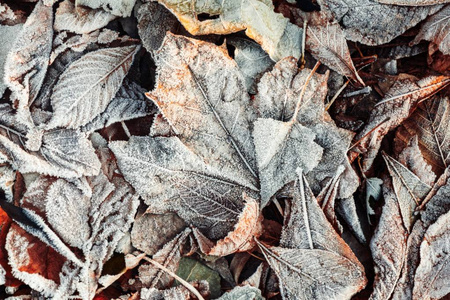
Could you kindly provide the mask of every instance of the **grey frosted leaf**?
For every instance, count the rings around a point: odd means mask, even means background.
[[[367,244],[367,241],[364,228],[365,223],[362,223],[358,213],[359,211],[359,207],[357,207],[356,202],[353,196],[350,197],[338,199],[336,205],[336,211],[340,217],[344,220],[347,225],[349,229],[359,242],[364,245]]]
[[[238,65],[240,70],[243,75],[245,79],[245,83],[247,91],[252,94],[256,94],[256,85],[261,76],[274,65],[274,63],[266,52],[262,50],[261,46],[256,43],[252,41],[241,38],[236,38],[227,40],[227,44],[228,43],[235,47],[234,55],[234,59]]]
[[[161,4],[153,2],[149,2],[141,5],[137,11],[137,16],[138,24],[137,26],[139,35],[146,50],[149,51],[158,50],[162,44],[167,31],[174,31],[179,24],[175,16]]]
[[[423,6],[440,4],[444,4],[450,2],[449,0],[376,0],[381,3],[394,5],[413,6]]]
[[[261,186],[261,207],[265,206],[273,195],[286,184],[292,181],[297,177],[296,172],[297,168],[303,169],[307,172],[311,171],[318,163],[322,156],[323,149],[314,142],[315,134],[309,129],[297,123],[296,121],[284,122],[271,119],[263,119],[259,118],[254,122],[253,137],[255,148]]]
[[[97,174],[100,167],[100,163],[90,142],[85,134],[79,131],[62,129],[44,132],[42,139],[42,145],[40,151],[40,153],[47,162],[62,169],[72,170],[76,171],[80,170],[84,175],[92,175]],[[62,177],[71,177],[69,176],[59,175]]]
[[[450,289],[447,283],[450,279],[449,255],[450,251],[450,212],[446,212],[445,214],[438,218],[436,222],[430,226],[426,232],[422,243],[420,247],[420,263],[417,268],[414,280],[413,299],[440,299],[449,293]]]
[[[450,28],[450,5],[446,5],[443,9],[431,16],[423,23],[421,28],[419,32],[416,36],[413,42],[415,44],[419,43],[422,40],[427,40],[432,42],[438,45],[439,49],[442,53],[446,55],[450,55],[450,36],[449,32]]]
[[[413,113],[421,101],[430,97],[446,86],[450,84],[450,77],[442,76],[429,76],[419,80],[407,74],[400,74],[395,82],[382,99],[372,111],[369,120],[364,128],[354,139],[360,141],[356,150],[363,153],[362,171],[365,172],[370,169],[381,145],[381,141],[386,134],[398,126]]]
[[[183,255],[183,250],[184,244],[188,241],[191,230],[189,227],[184,230],[163,246],[153,257],[153,259],[168,269],[175,273],[177,270],[181,259]],[[172,276],[152,264],[146,264],[139,267],[139,277],[144,287],[149,288],[165,289],[171,286],[174,280]]]
[[[243,207],[242,193],[245,191],[252,195],[256,192],[246,185],[245,181],[229,176],[221,170],[219,171],[206,164],[175,137],[170,138],[132,137],[128,142],[111,142],[109,146],[117,159],[120,171],[128,181],[144,199],[149,208],[149,212],[158,213],[175,212],[188,223],[206,230],[209,238],[222,238],[232,229]]]
[[[57,31],[61,31],[65,30],[80,34],[92,32],[93,31],[102,28],[108,24],[108,23],[117,17],[101,9],[94,10],[82,7],[77,7],[69,0],[65,0],[59,4],[58,8],[55,15],[54,30]]]
[[[385,184],[383,190],[385,204],[377,227],[370,243],[370,247],[375,265],[375,271],[376,275],[374,285],[374,290],[370,299],[375,300],[390,299],[398,280],[399,280],[406,257],[406,247],[407,249],[406,239],[408,232],[403,220],[398,200],[390,184]]]
[[[52,45],[53,31],[53,13],[52,8],[46,6],[39,1],[23,26],[14,43],[6,59],[4,77],[5,82],[13,93],[13,98],[19,100],[18,106],[19,110],[19,114],[22,122],[27,123],[32,122],[29,116],[28,105],[33,102],[37,95],[44,79],[48,65],[49,57]]]
[[[152,105],[149,102],[145,97],[145,90],[137,84],[131,81],[125,80],[122,86],[108,105],[105,111],[99,115],[89,123],[82,127],[82,131],[91,132],[108,126],[114,123],[133,119],[146,116],[156,112],[156,108]]]
[[[433,197],[426,203],[425,210],[421,212],[421,219],[426,227],[430,226],[432,223],[436,222],[439,217],[444,214],[450,210],[450,182],[448,179],[445,184],[441,187],[439,189]]]
[[[47,127],[48,129],[58,127],[76,128],[86,124],[92,120],[98,115],[104,111],[119,89],[125,76],[130,68],[139,46],[126,46],[115,48],[107,48],[88,53],[73,63],[62,73],[53,89],[53,93],[51,96],[51,104],[53,108],[54,114]]]
[[[416,208],[419,204],[431,190],[431,186],[421,181],[415,174],[410,171],[403,165],[394,159],[383,153],[383,157],[385,161],[392,179],[393,188],[395,192],[403,221],[408,233],[411,229],[415,218],[414,213]]]
[[[237,65],[228,55],[225,49],[210,43],[175,35],[168,33],[160,50],[155,53],[158,69],[158,77],[155,89],[147,95],[160,109],[181,141],[208,164],[215,168],[221,168],[225,174],[233,174],[232,177],[247,182],[247,185],[257,185],[256,174],[256,164],[250,128],[250,115],[252,111],[248,109],[249,97],[245,88],[245,83]]]
[[[358,74],[352,61],[345,37],[344,31],[343,31],[338,23],[331,23],[326,20],[322,20],[320,23],[309,25],[306,32],[306,48],[316,58],[332,69],[340,74],[358,81],[364,85],[363,81]]]
[[[193,1],[189,6],[181,2],[166,0],[157,0],[175,14],[187,31],[194,35],[217,34],[228,34],[245,30],[246,34],[260,44],[273,60],[277,61],[285,57],[292,56],[299,58],[301,50],[301,41],[303,30],[297,26],[290,23],[289,20],[282,15],[274,12],[274,7],[272,2],[263,0],[246,0],[242,1],[232,0],[219,2],[213,1]],[[207,14],[211,16],[219,16],[218,18],[210,19],[204,21],[200,21],[197,16],[201,14]]]
[[[131,16],[132,11],[135,4],[136,0],[119,0],[121,1],[113,0],[76,0],[75,6],[86,6],[94,9],[101,8],[106,11],[114,15],[121,17],[127,17]]]
[[[331,119],[324,107],[324,100],[328,91],[327,85],[328,73],[324,75],[314,73],[310,79],[302,99],[299,104],[300,93],[311,71],[307,69],[300,70],[297,66],[297,61],[292,58],[285,58],[277,63],[270,72],[265,73],[258,84],[258,93],[252,102],[258,117],[269,118],[280,121],[286,121],[292,119],[298,103],[297,118],[298,123],[312,131],[315,136],[314,142],[324,149],[318,165],[307,173],[307,177],[313,191],[318,194],[322,189],[325,182],[334,176],[338,167],[344,165],[346,170],[340,184],[337,197],[342,198],[350,197],[359,185],[359,180],[357,175],[350,165],[347,158],[347,152],[354,133],[337,127]],[[317,155],[312,150],[309,155]]]
[[[349,247],[337,233],[327,219],[324,213],[320,207],[309,186],[303,175],[300,175],[300,179],[294,182],[290,210],[285,219],[285,223],[281,235],[280,245],[287,248],[306,249],[319,249],[328,251],[347,258],[362,268],[357,259]]]
[[[398,157],[398,161],[408,168],[412,172],[417,176],[425,183],[431,186],[434,182],[436,178],[436,174],[432,170],[431,166],[425,160],[420,150],[418,143],[418,137],[416,134],[409,142],[407,146],[401,152]]]
[[[396,137],[397,145],[401,141],[404,145],[408,144],[410,140],[414,135],[418,135],[418,144],[425,161],[432,166],[433,171],[439,176],[450,163],[450,140],[448,136],[450,132],[450,98],[446,97],[437,97],[428,101],[424,101],[410,117],[402,123],[402,126],[397,130]]]
[[[321,299],[349,299],[364,287],[367,281],[361,268],[346,258],[330,251],[315,249],[290,249],[279,247],[273,247],[269,249],[259,243],[259,245],[267,261],[278,277],[281,295],[283,299],[300,299],[304,300]]]
[[[7,87],[7,85],[4,79],[4,70],[5,64],[7,57],[8,52],[10,52],[15,40],[20,32],[23,26],[22,24],[18,24],[13,26],[0,26],[0,35],[2,38],[2,43],[0,43],[0,96],[1,98]]]
[[[351,40],[360,42],[369,45],[378,45],[386,43],[398,36],[402,34],[408,29],[413,27],[428,16],[438,11],[441,7],[441,5],[421,7],[410,7],[391,5],[379,3],[375,0],[329,0],[325,1],[321,0],[319,3],[322,9],[332,14],[336,21],[342,25],[347,38]]]
[[[131,233],[132,246],[149,255],[153,255],[165,244],[174,238],[176,234],[177,234],[186,227],[185,222],[175,214],[170,213],[164,214],[154,214],[146,213],[135,219]]]
[[[235,287],[231,290],[226,293],[225,293],[217,300],[261,300],[265,299],[262,297],[261,292],[258,288],[246,285],[242,286],[237,286]]]
[[[79,59],[83,54],[82,52],[78,52],[71,50],[67,50],[57,57],[57,58],[49,67],[43,83],[38,95],[33,104],[32,115],[34,114],[33,108],[36,107],[50,111],[51,109],[50,100],[53,89],[58,80],[60,76],[70,64]]]

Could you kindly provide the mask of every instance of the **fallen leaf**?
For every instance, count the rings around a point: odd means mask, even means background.
[[[216,34],[228,34],[244,30],[248,36],[258,42],[275,62],[285,57],[292,56],[299,58],[301,49],[301,38],[303,33],[302,29],[292,24],[280,14],[275,13],[273,5],[271,1],[262,0],[228,1],[218,3],[210,2],[194,1],[189,5],[185,5],[181,3],[164,0],[157,1],[162,4],[174,13],[186,29],[186,30],[195,35]],[[210,19],[203,21],[199,20],[198,15],[205,14],[210,15]]]
[[[342,25],[347,38],[351,40],[360,42],[369,45],[378,45],[386,43],[392,40],[425,19],[427,16],[437,12],[442,6],[438,5],[434,6],[416,7],[409,7],[384,4],[377,2],[377,0],[330,0],[324,1],[319,1],[321,9],[332,15],[336,21]]]
[[[381,3],[395,5],[414,6],[423,6],[440,4],[444,4],[450,2],[447,0],[376,0]]]
[[[8,86],[7,85],[4,79],[5,61],[6,63],[7,55],[13,46],[14,42],[20,32],[21,32],[23,25],[19,24],[14,26],[3,26],[5,25],[0,26],[0,35],[3,39],[3,41],[0,45],[0,98]]]
[[[78,6],[77,7],[69,0],[65,0],[59,4],[58,8],[55,15],[55,21],[53,25],[55,31],[61,31],[65,30],[80,34],[92,32],[93,31],[102,28],[108,24],[108,23],[117,17],[101,9],[94,10]]]
[[[108,105],[120,87],[123,79],[131,66],[134,56],[139,49],[139,46],[125,46],[127,47],[109,48],[101,49],[87,54],[82,57],[73,63],[62,73],[53,89],[53,93],[51,97],[51,103],[54,113],[52,118],[47,126],[47,129],[63,126],[67,128],[76,128],[86,124],[92,120],[106,109]]]
[[[450,290],[447,284],[450,276],[450,271],[448,264],[450,247],[449,243],[450,221],[450,213],[446,212],[433,224],[426,231],[424,239],[420,247],[420,263],[416,271],[414,282],[413,299],[438,299],[443,297],[448,294]]]
[[[379,101],[371,114],[368,122],[364,128],[354,139],[360,142],[356,147],[358,151],[363,153],[362,172],[368,171],[371,167],[380,147],[382,139],[388,132],[401,124],[406,118],[410,116],[420,102],[430,97],[446,86],[450,84],[450,78],[443,76],[429,76],[417,81],[409,75],[401,74],[380,102]]]
[[[52,8],[45,6],[40,0],[36,5],[32,13],[27,19],[9,52],[5,62],[4,73],[4,78],[6,85],[10,88],[13,93],[13,99],[19,102],[14,104],[19,110],[19,121],[25,124],[32,124],[28,109],[29,105],[33,102],[37,95],[43,82],[48,66],[48,61],[51,49],[53,33],[53,15]]]
[[[396,133],[398,148],[403,145],[407,145],[410,140],[414,135],[418,135],[418,144],[426,162],[431,165],[435,174],[440,175],[450,162],[448,158],[450,153],[450,143],[447,142],[447,130],[450,126],[450,99],[447,97],[442,98],[436,97],[419,105],[418,109],[400,126]]]
[[[261,291],[257,288],[246,285],[242,286],[239,286],[235,287],[231,290],[223,294],[218,300],[262,300],[264,299],[261,294]]]
[[[446,5],[442,10],[431,16],[424,22],[419,32],[416,36],[412,44],[416,44],[423,40],[427,40],[432,42],[438,45],[440,51],[446,55],[450,55],[450,37],[448,33],[450,26],[450,5]],[[445,0],[441,2],[446,2]]]

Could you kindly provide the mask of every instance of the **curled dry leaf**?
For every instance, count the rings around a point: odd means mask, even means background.
[[[301,47],[301,39],[303,30],[290,22],[280,14],[275,13],[273,5],[271,1],[263,0],[246,0],[242,1],[232,0],[220,2],[213,2],[193,1],[189,6],[182,3],[165,0],[157,0],[174,13],[186,29],[186,30],[195,35],[216,34],[228,34],[244,30],[248,36],[258,42],[274,61],[277,61],[288,56],[300,57]],[[197,18],[201,14],[207,14],[216,18],[202,21]]]
[[[254,248],[256,244],[254,239],[259,237],[262,233],[262,221],[263,217],[260,211],[258,202],[254,199],[244,194],[243,197],[245,204],[244,208],[233,230],[224,238],[216,242],[214,245],[198,232],[194,231],[196,238],[203,253],[207,255],[220,256],[225,256],[237,252],[241,252],[248,251]]]
[[[13,99],[19,102],[14,105],[19,109],[20,121],[26,124],[31,124],[31,119],[29,115],[28,107],[35,99],[39,91],[45,76],[47,70],[49,57],[52,45],[53,31],[53,12],[51,7],[47,7],[40,0],[36,5],[32,13],[27,19],[16,39],[6,59],[4,76],[6,85],[10,88],[13,93]]]
[[[432,166],[433,171],[438,175],[442,174],[450,162],[450,143],[447,137],[449,133],[450,123],[450,98],[446,97],[436,97],[428,101],[426,101],[419,105],[417,110],[401,125],[397,131],[396,136],[398,147],[408,144],[410,140],[414,135],[418,135],[418,144],[425,161]]]
[[[136,53],[139,49],[139,46],[125,46],[125,47],[101,49],[87,54],[69,66],[61,75],[53,90],[51,97],[51,104],[53,108],[54,114],[47,127],[49,129],[61,126],[68,128],[76,128],[86,124],[91,121],[98,115],[104,111],[120,87],[125,76],[130,68]]]
[[[396,37],[402,34],[408,29],[413,27],[428,16],[438,11],[441,7],[440,5],[432,6],[428,6],[410,7],[384,4],[380,3],[375,0],[321,0],[319,2],[321,9],[332,15],[343,27],[347,38],[351,40],[360,42],[369,45],[378,45],[386,43],[392,40]]]
[[[442,53],[446,55],[450,55],[450,34],[448,34],[450,27],[450,4],[445,6],[442,10],[435,14],[429,17],[423,24],[419,32],[412,43],[415,44],[419,43],[422,40],[427,40],[432,42],[437,45],[439,49]]]
[[[368,171],[371,167],[380,147],[382,139],[388,132],[401,124],[416,108],[419,102],[430,97],[442,89],[450,84],[450,77],[442,76],[429,76],[417,81],[409,75],[404,74],[399,76],[397,80],[388,91],[383,99],[377,105],[371,114],[368,123],[360,133],[354,138],[360,143],[356,146],[357,150],[363,153],[362,172]]]
[[[65,30],[80,34],[89,33],[95,30],[102,28],[108,24],[108,23],[117,17],[101,9],[95,10],[82,7],[77,7],[69,0],[65,0],[59,4],[55,17],[54,27],[55,31],[61,31]]]

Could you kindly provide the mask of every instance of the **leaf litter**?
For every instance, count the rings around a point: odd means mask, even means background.
[[[108,0],[19,1],[0,4],[0,169],[0,278],[2,299],[363,299],[444,299],[448,298],[450,207],[449,159],[450,35],[447,0],[218,1]]]

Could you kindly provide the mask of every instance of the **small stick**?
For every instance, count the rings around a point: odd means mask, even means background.
[[[346,82],[336,93],[327,105],[325,109],[325,111],[328,111],[331,106],[338,97],[343,90],[347,87],[350,81],[351,80],[347,80]]]
[[[173,277],[177,280],[190,291],[200,300],[205,300],[202,296],[198,291],[197,289],[196,289],[189,283],[168,269],[164,266],[152,259],[148,257],[144,257],[145,260],[151,263],[157,267],[164,271]]]

